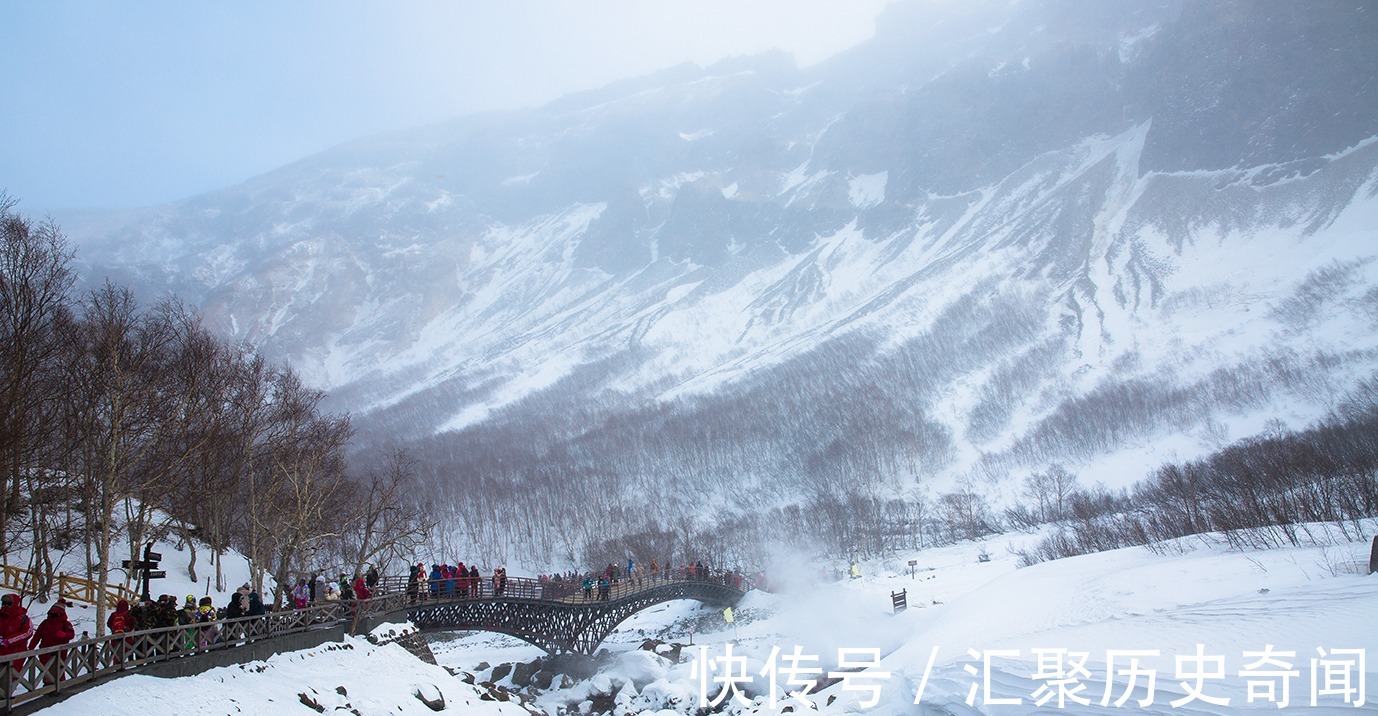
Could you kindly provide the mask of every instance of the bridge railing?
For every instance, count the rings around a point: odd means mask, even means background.
[[[425,579],[412,582],[406,577],[385,577],[379,580],[379,586],[389,594],[399,593],[405,595],[415,602],[450,601],[467,599],[501,598],[510,599],[557,600],[569,595],[574,589],[568,585],[524,577],[509,577],[496,583],[490,575],[486,578]]]
[[[380,589],[388,593],[405,595],[407,605],[501,598],[582,603],[613,600],[653,587],[672,582],[706,582],[727,585],[745,592],[751,588],[746,579],[738,575],[720,573],[702,577],[686,575],[668,570],[638,577],[621,578],[610,583],[605,596],[596,581],[586,590],[582,580],[577,581],[508,577],[505,584],[494,584],[491,576],[474,581],[470,578],[412,580],[399,576],[382,578],[379,582]]]
[[[80,639],[67,644],[6,655],[9,669],[0,664],[0,690],[3,694],[3,713],[9,713],[12,708],[51,694],[56,694],[96,679],[156,663],[179,659],[346,622],[351,622],[351,630],[365,617],[371,614],[398,610],[405,606],[405,594],[383,594],[370,600],[324,602],[298,610],[280,610],[261,615],[166,627]]]

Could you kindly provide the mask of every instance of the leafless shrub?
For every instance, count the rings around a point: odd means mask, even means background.
[[[1357,280],[1359,270],[1368,260],[1357,260],[1346,262],[1336,260],[1330,264],[1309,273],[1298,285],[1293,294],[1273,308],[1271,316],[1295,330],[1303,328],[1316,321],[1323,308],[1347,292]]]

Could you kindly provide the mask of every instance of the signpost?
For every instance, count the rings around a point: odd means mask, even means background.
[[[911,579],[915,579],[915,568],[917,564],[917,560],[908,560],[908,566],[910,567],[911,575]]]
[[[153,543],[149,542],[145,547],[142,560],[123,560],[121,564],[124,569],[140,572],[142,587],[141,599],[146,602],[151,600],[149,580],[152,579],[166,578],[166,571],[157,569],[162,557],[161,553],[152,552]]]

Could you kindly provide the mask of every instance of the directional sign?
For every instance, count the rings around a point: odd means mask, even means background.
[[[166,577],[166,571],[157,570],[162,554],[152,551],[153,542],[148,542],[143,553],[144,559],[133,563],[141,572],[142,593],[141,598],[145,601],[151,601],[149,582],[153,579]]]
[[[120,565],[126,569],[150,569],[158,566],[158,562],[154,561],[134,560],[136,561],[123,560]]]

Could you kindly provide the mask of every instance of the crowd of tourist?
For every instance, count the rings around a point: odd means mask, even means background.
[[[247,583],[237,589],[223,606],[216,606],[213,597],[189,595],[179,604],[175,596],[164,594],[156,599],[136,602],[120,599],[104,623],[111,636],[171,627],[195,627],[178,630],[160,638],[136,639],[132,636],[107,640],[103,646],[111,662],[119,664],[163,653],[202,649],[216,644],[249,641],[269,634],[251,618],[264,617],[273,611]],[[5,594],[0,600],[0,657],[23,652],[68,644],[76,637],[75,629],[67,616],[66,609],[70,604],[60,597],[48,610],[47,617],[35,628],[19,594]],[[366,573],[348,580],[342,573],[337,581],[318,575],[310,580],[303,578],[289,592],[288,609],[301,610],[313,605],[369,599],[381,576],[371,565]],[[55,654],[60,664],[67,656],[64,650],[40,655],[45,682],[51,684],[61,679],[62,669],[51,666]],[[9,660],[10,675],[17,676],[23,665],[21,660]]]
[[[571,592],[582,597],[582,601],[608,601],[616,589],[638,589],[644,586],[652,586],[658,582],[676,580],[689,580],[710,581],[742,589],[746,581],[740,573],[732,570],[714,570],[706,566],[700,561],[673,566],[668,563],[663,567],[655,558],[647,565],[628,559],[625,567],[611,562],[601,570],[581,572],[573,571],[539,575],[538,580],[543,584],[551,585],[556,593]]]
[[[236,621],[246,617],[261,617],[273,611],[247,583],[237,589],[223,606],[216,606],[212,597],[187,595],[180,606],[175,596],[164,594],[157,599],[133,603],[121,598],[106,620],[106,628],[111,635],[178,626],[201,625],[197,629],[183,631],[181,638],[170,646],[174,650],[191,649],[225,641],[249,638],[254,634],[253,628]],[[49,609],[43,622],[35,628],[18,594],[5,594],[0,603],[0,656],[65,644],[75,639],[75,631],[66,614],[67,602],[61,598]],[[337,581],[318,575],[312,580],[302,578],[290,592],[289,608],[300,610],[318,604],[370,598],[381,576],[371,565],[368,572],[349,580],[342,573]],[[45,664],[52,655],[44,655]],[[223,621],[223,628],[215,627]]]
[[[583,601],[609,600],[615,594],[669,580],[698,580],[711,581],[742,589],[748,580],[734,570],[712,570],[700,561],[673,566],[663,566],[654,558],[647,566],[629,558],[624,566],[611,563],[600,569],[581,572],[575,570],[538,575],[535,579],[523,578],[509,580],[506,569],[500,566],[487,575],[482,574],[476,565],[435,563],[428,567],[423,561],[410,566],[405,589],[411,603],[440,600],[498,597],[559,599],[572,596]]]
[[[429,600],[507,595],[508,577],[505,567],[498,566],[486,580],[475,565],[466,566],[462,561],[455,565],[443,564],[432,564],[428,572],[423,561],[409,567],[406,590],[410,602]]]

